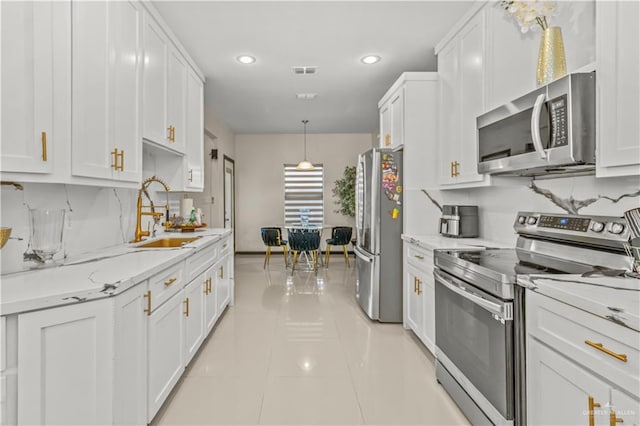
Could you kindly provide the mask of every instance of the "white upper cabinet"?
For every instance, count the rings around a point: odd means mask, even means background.
[[[186,145],[185,172],[186,170],[185,185],[185,190],[189,190],[202,191],[204,187],[204,138],[203,95],[203,83],[193,70],[189,69],[187,75],[186,133],[185,141]]]
[[[143,138],[180,153],[184,153],[185,149],[186,127],[186,116],[185,111],[187,91],[187,63],[180,53],[173,45],[162,28],[149,14],[145,14],[143,27],[144,53],[143,94],[144,115]]]
[[[72,51],[73,59],[72,70],[72,175],[77,176],[134,182],[141,181],[142,151],[139,124],[140,120],[141,38],[140,30],[141,12],[139,3],[129,1],[117,2],[72,2]]]
[[[53,2],[48,1],[34,2],[0,2],[1,23],[0,27],[1,49],[1,134],[0,144],[2,172],[40,173],[50,173],[53,169],[53,157],[51,148],[57,141],[53,129],[53,61],[55,33],[59,25],[54,19],[53,7],[59,7]]]
[[[143,77],[143,138],[160,143],[169,143],[169,131],[166,125],[167,119],[167,73],[168,51],[168,41],[162,30],[149,14],[145,13],[143,17],[144,70]]]
[[[393,93],[385,95],[379,104],[380,120],[380,148],[395,148],[404,144],[404,86],[396,87]]]
[[[477,174],[477,140],[476,117],[484,111],[484,93],[485,81],[484,58],[485,23],[485,11],[481,10],[470,19],[452,39],[438,49],[438,71],[440,79],[440,137],[438,170],[439,182],[444,189],[470,186],[489,185],[491,181],[488,175]]]
[[[597,73],[596,80],[598,105],[596,172],[596,176],[640,175],[640,82],[640,28],[638,24],[640,17],[640,3],[636,1],[597,1],[596,6],[596,39]]]
[[[490,2],[485,6],[487,25],[485,56],[486,84],[486,110],[491,110],[536,89],[536,71],[541,35],[539,29],[522,34],[513,17],[494,3]],[[595,2],[591,0],[585,1],[564,1],[556,2],[556,11],[550,19],[550,26],[559,26],[562,32],[566,58],[567,72],[574,72],[594,62],[595,58]]]

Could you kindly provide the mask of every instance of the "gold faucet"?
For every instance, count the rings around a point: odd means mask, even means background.
[[[153,176],[144,180],[138,193],[137,204],[137,212],[135,233],[133,243],[139,242],[143,240],[142,238],[150,235],[149,226],[146,231],[143,231],[141,227],[141,222],[142,216],[152,216],[156,224],[165,214],[160,212],[155,212],[155,207],[147,191],[149,184],[154,181],[162,184],[167,194],[167,201],[164,207],[167,213],[169,211],[168,192],[171,189],[163,181],[155,176]],[[149,206],[143,206],[142,201],[142,196],[143,192],[149,200],[150,204]],[[164,222],[165,229],[168,229],[171,225],[169,221]],[[144,208],[150,208],[150,211],[146,212],[141,211]]]

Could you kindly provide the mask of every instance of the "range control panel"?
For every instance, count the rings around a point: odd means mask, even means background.
[[[608,241],[607,245],[613,242],[622,243],[627,242],[629,238],[629,232],[625,218],[612,216],[597,216],[552,214],[532,212],[519,212],[513,227],[520,235],[536,235],[549,238],[556,238],[564,240],[587,241]]]
[[[549,228],[564,229],[576,231],[581,232],[586,232],[588,231],[591,220],[590,218],[563,217],[559,216],[554,216],[540,215],[538,222],[538,226],[543,227]]]

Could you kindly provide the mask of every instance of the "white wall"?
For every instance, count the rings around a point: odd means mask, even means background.
[[[480,237],[502,243],[515,244],[517,237],[512,228],[518,211],[537,211],[553,213],[563,213],[564,211],[542,195],[534,193],[529,187],[531,180],[526,178],[499,178],[494,180],[494,186],[490,187],[462,190],[451,190],[445,191],[427,190],[441,204],[467,204],[479,206],[479,215]],[[623,194],[636,192],[640,187],[640,181],[637,177],[597,179],[591,176],[536,180],[536,186],[546,189],[563,198],[573,197],[578,200],[590,199],[603,195],[615,198]],[[438,230],[437,226],[440,213],[424,194],[417,194],[406,200],[411,209],[424,219],[420,222],[415,221],[407,233],[417,235],[437,234]],[[640,206],[640,197],[622,199],[617,204],[603,198],[580,210],[580,214],[610,215],[621,217],[625,211]]]
[[[280,225],[284,224],[284,181],[283,164],[295,164],[302,160],[304,155],[303,134],[239,134],[235,136],[236,168],[236,237],[237,251],[264,251],[259,231],[260,227]],[[334,212],[337,208],[332,192],[335,180],[342,178],[345,165],[355,166],[358,154],[371,148],[373,139],[371,134],[307,134],[307,159],[314,163],[322,163],[324,167],[324,201],[325,223],[335,226],[342,225],[354,227],[354,219]],[[329,237],[325,231],[324,239]]]
[[[3,274],[23,269],[23,253],[27,250],[30,230],[28,208],[66,209],[66,225],[64,231],[64,248],[54,259],[58,259],[66,255],[71,257],[80,253],[127,242],[132,239],[135,226],[135,211],[137,191],[130,189],[119,189],[57,184],[32,184],[23,184],[24,191],[15,190],[12,186],[1,186],[1,226],[12,227],[12,237],[18,237],[23,240],[10,239],[0,253]]]

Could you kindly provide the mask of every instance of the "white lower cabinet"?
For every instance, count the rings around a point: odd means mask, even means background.
[[[150,314],[148,321],[148,355],[147,388],[148,399],[147,408],[147,423],[151,421],[182,374],[185,366],[183,345],[184,337],[183,317],[184,313],[184,299],[182,293],[178,293]]]
[[[118,425],[145,424],[147,415],[147,319],[146,309],[148,296],[146,283],[141,283],[114,298],[115,307],[114,322],[114,342],[115,346],[114,357],[114,397],[113,416],[114,424]]]
[[[404,327],[412,330],[430,351],[435,354],[435,284],[433,276],[433,250],[427,250],[415,244],[404,242],[404,300],[405,304]]]
[[[640,339],[640,333],[546,296],[527,290],[526,301],[527,357],[526,361],[527,399],[527,420],[529,425],[616,425],[637,425],[639,421],[640,405],[640,350],[637,343]]]
[[[113,355],[113,313],[111,300],[106,299],[21,314],[18,317],[18,350],[17,425],[54,424],[102,425],[112,423]]]
[[[200,347],[205,337],[204,320],[204,291],[206,288],[199,279],[195,279],[183,289],[184,319],[184,356],[185,366],[190,362]]]

